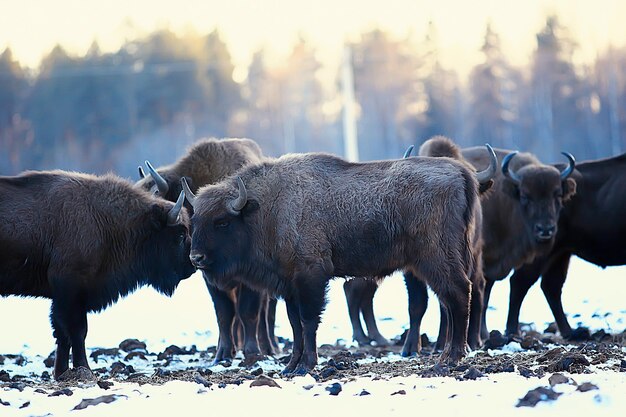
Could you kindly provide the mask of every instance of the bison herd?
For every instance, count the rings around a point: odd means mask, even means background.
[[[571,254],[601,266],[626,264],[626,223],[622,218],[626,204],[626,155],[575,164],[574,158],[565,152],[566,164],[547,165],[531,154],[484,147],[460,149],[450,140],[439,135],[423,143],[416,158],[408,151],[401,159],[355,163],[324,153],[291,154],[276,158],[265,157],[256,142],[248,139],[202,139],[174,164],[156,169],[147,161],[139,170],[140,180],[134,184],[113,175],[97,176],[62,171],[26,172],[14,177],[0,177],[0,294],[51,298],[51,321],[56,341],[54,376],[61,380],[69,369],[70,349],[74,369],[89,369],[85,348],[88,312],[99,311],[146,283],[170,296],[180,281],[200,269],[216,309],[220,337],[214,362],[231,361],[239,347],[247,359],[277,353],[274,323],[277,298],[284,299],[293,333],[293,347],[284,375],[305,374],[317,365],[317,331],[330,278],[347,277],[344,287],[355,341],[362,343],[388,344],[377,328],[372,302],[381,279],[397,270],[403,271],[408,295],[409,327],[402,352],[406,357],[420,353],[420,325],[428,300],[427,285],[437,294],[442,315],[437,343],[442,362],[458,362],[470,349],[480,348],[488,333],[485,318],[492,284],[513,271],[506,334],[517,334],[520,307],[529,287],[541,276],[541,286],[563,337],[578,338],[584,330],[569,327],[560,298]],[[360,324],[362,314],[368,333]]]

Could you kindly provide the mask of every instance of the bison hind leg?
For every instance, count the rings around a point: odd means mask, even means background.
[[[451,260],[444,256],[435,258],[441,260],[441,264],[437,265],[430,262],[424,262],[419,265],[420,273],[438,297],[443,311],[447,311],[447,342],[441,357],[441,361],[455,363],[468,353],[467,337],[469,321],[471,290],[471,283],[465,271],[466,269],[461,260]]]

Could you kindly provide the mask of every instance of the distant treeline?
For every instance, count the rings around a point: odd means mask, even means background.
[[[331,91],[323,87],[318,77],[321,65],[312,46],[301,39],[281,66],[268,66],[263,49],[254,54],[246,79],[240,83],[233,81],[234,67],[226,44],[216,30],[208,35],[177,35],[165,29],[126,43],[116,53],[102,53],[95,42],[85,56],[70,56],[58,45],[44,58],[36,74],[29,73],[15,61],[9,48],[0,55],[0,175],[11,175],[26,169],[68,169],[99,173],[113,170],[125,176],[135,176],[135,167],[148,157],[157,164],[170,163],[196,139],[204,136],[227,137],[249,137],[258,141],[267,155],[277,155],[287,152],[322,151],[342,154],[341,95],[340,71],[337,67],[337,83]],[[434,134],[448,135],[464,146],[490,143],[496,146],[536,152],[545,162],[559,161],[559,151],[568,150],[580,160],[614,155],[626,149],[626,48],[612,48],[599,53],[593,65],[574,66],[575,41],[555,17],[548,17],[542,30],[536,34],[537,46],[526,67],[513,67],[502,52],[498,35],[487,25],[482,48],[483,62],[472,69],[467,82],[461,82],[457,73],[440,65],[434,26],[421,43],[394,39],[380,29],[365,33],[351,46],[358,119],[358,132],[361,160],[399,157],[408,144],[418,144]]]

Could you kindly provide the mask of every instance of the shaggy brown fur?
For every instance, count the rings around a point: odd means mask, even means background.
[[[87,312],[101,310],[142,285],[148,284],[170,296],[180,281],[195,272],[188,258],[190,246],[189,220],[184,207],[179,214],[179,222],[168,225],[168,214],[174,205],[135,188],[128,182],[111,175],[101,177],[60,171],[46,172],[27,172],[15,177],[0,177],[0,295],[16,295],[52,298],[51,319],[57,343],[55,377],[60,377],[68,368],[69,352],[72,347],[74,366],[88,367],[84,343],[87,330]]]
[[[242,280],[251,287],[269,291],[285,298],[294,335],[294,347],[291,360],[284,372],[299,373],[309,371],[317,362],[315,335],[324,303],[324,296],[328,280],[334,276],[362,276],[383,277],[398,269],[407,269],[430,284],[451,314],[452,342],[447,345],[441,360],[457,361],[466,353],[470,283],[466,275],[473,261],[472,248],[475,231],[473,227],[476,214],[477,184],[474,173],[457,161],[423,158],[363,163],[350,163],[328,154],[283,155],[280,159],[247,167],[238,172],[247,190],[246,204],[241,211],[233,211],[231,205],[242,191],[233,177],[214,185],[202,187],[194,204],[192,255],[195,264],[206,271],[219,287],[235,280]]]

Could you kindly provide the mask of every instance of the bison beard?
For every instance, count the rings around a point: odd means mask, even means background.
[[[28,172],[16,177],[0,177],[0,283],[0,295],[10,295],[44,297],[52,299],[50,316],[57,344],[54,373],[57,380],[68,368],[70,348],[74,367],[89,368],[85,350],[85,339],[87,332],[87,312],[100,311],[143,284],[148,284],[170,296],[179,282],[193,273],[194,269],[188,258],[190,247],[188,217],[182,205],[183,196],[174,204],[152,197],[149,193],[133,188],[131,184],[111,175],[102,177],[59,171],[46,172]]]
[[[471,285],[466,273],[472,261],[473,224],[476,213],[477,185],[475,174],[456,161],[422,158],[364,163],[349,163],[339,158],[324,154],[287,155],[277,160],[247,167],[238,172],[239,177],[227,179],[218,184],[201,188],[197,197],[186,193],[194,208],[191,260],[222,286],[240,279],[253,288],[262,289],[285,298],[288,316],[294,333],[294,342],[291,360],[283,372],[301,374],[310,371],[317,364],[316,333],[324,303],[328,281],[334,276],[360,276],[383,277],[398,269],[410,271],[431,286],[445,307],[450,319],[451,337],[440,360],[455,362],[465,355]]]

